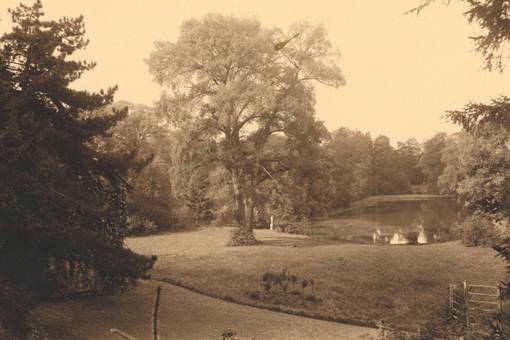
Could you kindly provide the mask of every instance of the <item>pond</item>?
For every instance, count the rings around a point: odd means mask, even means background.
[[[409,195],[411,196],[400,196],[393,198],[389,196],[380,196],[367,199],[353,204],[351,208],[345,210],[334,217],[312,221],[312,237],[334,240],[379,244],[424,244],[453,240],[452,226],[461,219],[460,209],[454,201],[448,198],[436,196]]]

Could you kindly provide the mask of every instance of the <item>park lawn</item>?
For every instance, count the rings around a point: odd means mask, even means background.
[[[448,302],[447,288],[449,283],[467,280],[473,283],[495,285],[504,277],[504,264],[489,248],[467,248],[456,242],[418,246],[379,246],[334,242],[263,230],[255,231],[260,245],[245,247],[226,247],[232,229],[211,227],[196,231],[127,239],[127,245],[136,252],[158,255],[158,260],[152,272],[153,279],[169,281],[206,294],[241,303],[331,320],[352,322],[368,325],[384,320],[388,324],[402,329],[413,330],[423,326],[428,317],[442,317]],[[265,272],[281,272],[284,268],[299,278],[314,279],[314,298],[310,298],[312,292],[308,287],[303,293],[285,294],[276,288],[265,294],[261,278]]]

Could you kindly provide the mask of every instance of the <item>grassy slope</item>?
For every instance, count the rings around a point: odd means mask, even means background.
[[[315,240],[263,230],[257,231],[257,238],[263,242],[259,245],[248,247],[226,247],[230,228],[211,228],[187,233],[161,235],[127,240],[133,250],[146,254],[157,254],[159,258],[152,274],[156,279],[171,279],[183,285],[208,294],[259,306],[277,308],[320,318],[351,320],[371,323],[382,319],[389,323],[400,327],[413,329],[423,323],[426,315],[437,315],[447,304],[447,283],[468,280],[474,283],[497,284],[505,271],[502,261],[495,257],[492,249],[467,248],[453,242],[421,246],[375,246],[355,244],[344,244]],[[272,301],[257,299],[249,296],[250,292],[263,292],[261,277],[264,273],[281,271],[284,267],[299,277],[312,278],[315,282],[315,293],[323,302],[287,301],[276,296]]]

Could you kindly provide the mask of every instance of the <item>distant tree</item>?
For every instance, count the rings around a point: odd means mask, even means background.
[[[385,136],[379,136],[373,141],[369,180],[370,186],[370,194],[375,195],[401,194],[410,192],[410,189],[408,180],[401,163],[397,151],[391,146],[389,138]]]
[[[300,200],[295,196],[294,203],[294,207],[302,206],[296,212],[298,216],[309,218],[317,216],[323,213],[331,204],[331,188],[330,165],[327,158],[323,154],[321,146],[329,137],[329,133],[322,122],[316,120],[311,116],[289,126],[286,132],[286,151],[283,155],[284,162],[284,166],[288,171],[289,182],[293,187],[292,191],[302,192]]]
[[[273,135],[263,148],[264,158],[276,160],[265,165],[265,169],[271,174],[270,180],[260,176],[258,186],[255,194],[258,222],[268,226],[271,214],[275,219],[275,226],[287,231],[302,232],[297,226],[305,224],[309,218],[315,217],[323,214],[335,204],[335,191],[332,186],[333,182],[331,172],[334,166],[329,158],[323,153],[322,143],[329,138],[329,134],[321,122],[311,119],[307,122],[302,122],[299,128],[288,132],[288,136]]]
[[[363,198],[370,194],[369,183],[369,168],[371,160],[372,142],[370,135],[357,131],[353,131],[346,128],[341,128],[331,133],[331,140],[324,146],[324,151],[333,163],[331,167],[331,186],[335,193],[334,198],[335,203],[333,208],[338,208],[347,205],[353,200],[358,200]]]
[[[331,139],[324,147],[324,151],[332,164],[325,164],[330,170],[329,192],[335,192],[331,197],[338,203],[330,208],[337,208],[348,205],[352,200],[358,200],[370,195],[403,194],[410,192],[409,184],[419,184],[422,180],[421,169],[418,164],[421,152],[419,144],[413,139],[398,144],[397,151],[391,144],[387,136],[379,136],[373,142],[370,135],[357,131],[353,131],[346,128],[340,128],[332,133]]]
[[[171,167],[170,152],[172,142],[169,130],[164,125],[162,120],[154,109],[144,105],[135,105],[126,101],[118,101],[100,110],[99,114],[111,114],[112,110],[119,109],[127,109],[128,113],[126,118],[121,121],[114,127],[110,129],[106,137],[95,138],[95,143],[99,151],[109,154],[130,154],[137,164],[127,172],[126,179],[132,189],[128,191],[127,203],[129,230],[130,234],[148,231],[159,228],[171,229],[176,223],[176,218],[173,213],[175,203],[172,199],[172,185],[170,179],[169,168]]]
[[[172,134],[172,145],[170,150],[171,165],[169,169],[170,175],[172,179],[176,200],[191,211],[195,224],[204,219],[211,217],[211,201],[209,195],[210,186],[209,179],[209,173],[216,167],[214,155],[214,142],[208,135],[201,135],[201,131],[191,124],[182,126]]]
[[[442,161],[445,165],[442,175],[439,176],[438,181],[438,189],[441,194],[454,195],[456,194],[459,183],[467,176],[467,166],[469,151],[472,147],[473,141],[473,137],[463,131],[452,135],[447,138],[445,147],[441,150],[441,157]]]
[[[442,175],[445,165],[442,159],[442,149],[446,146],[447,134],[445,133],[438,133],[431,138],[425,141],[423,145],[423,152],[420,160],[420,164],[423,170],[424,178],[425,183],[430,193],[438,193],[437,181],[440,175]]]
[[[176,43],[158,42],[148,61],[149,67],[157,82],[167,87],[169,91],[161,100],[160,107],[167,107],[173,122],[190,121],[205,134],[212,136],[217,144],[217,161],[229,172],[234,199],[235,219],[239,228],[233,239],[233,244],[249,244],[255,241],[253,234],[253,210],[260,177],[271,178],[269,168],[273,160],[264,158],[263,147],[272,135],[299,129],[301,122],[307,122],[314,114],[313,82],[335,87],[343,84],[344,80],[336,61],[338,54],[327,39],[325,30],[322,26],[312,27],[306,24],[297,24],[291,27],[291,34],[284,34],[280,29],[264,29],[256,19],[240,19],[218,15],[207,15],[202,20],[192,19],[181,25],[181,33]],[[276,49],[275,44],[286,39],[290,40],[282,48]]]
[[[190,174],[188,182],[188,187],[183,196],[185,199],[187,205],[193,213],[195,222],[196,225],[202,220],[210,217],[211,214],[210,209],[211,204],[208,195],[209,186],[208,175],[203,169],[198,168]]]
[[[16,296],[33,296],[40,298],[66,292],[68,282],[65,278],[66,267],[93,269],[103,281],[107,291],[113,291],[130,281],[144,276],[155,260],[134,254],[122,246],[126,228],[126,184],[123,177],[130,165],[130,155],[107,155],[96,151],[91,145],[95,137],[103,135],[118,121],[126,116],[125,111],[106,116],[93,116],[88,113],[111,103],[116,88],[111,88],[107,92],[91,93],[71,89],[69,85],[95,64],[68,60],[69,56],[86,46],[83,18],[64,18],[57,21],[44,20],[41,2],[37,0],[33,6],[20,5],[10,12],[14,25],[13,30],[0,38],[0,160],[0,273],[0,327],[14,329],[23,338],[23,313],[28,305]]]
[[[401,166],[407,177],[410,185],[418,185],[423,183],[423,172],[419,164],[422,152],[421,147],[417,140],[414,137],[403,142],[397,142],[397,151],[399,155],[401,162]]]
[[[129,217],[129,230],[130,234],[149,232],[157,230],[168,230],[176,227],[178,223],[178,218],[175,213],[175,210],[178,205],[173,196],[173,188],[171,178],[168,170],[169,164],[157,155],[149,164],[139,171],[130,172],[128,179],[132,187],[128,195],[127,205]]]

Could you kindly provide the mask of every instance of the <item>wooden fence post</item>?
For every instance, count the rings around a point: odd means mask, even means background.
[[[153,340],[159,340],[158,332],[157,330],[158,312],[159,306],[159,302],[161,291],[161,286],[158,286],[156,292],[155,300],[153,309],[152,318],[152,326]]]
[[[501,285],[499,285],[497,286],[498,290],[499,307],[499,311],[501,315],[503,312],[503,301]]]
[[[499,309],[500,314],[499,315],[499,325],[501,329],[502,332],[503,330],[503,324],[504,326],[503,317],[504,319],[503,312],[503,299],[501,285],[502,284],[498,284],[497,288],[498,288]]]
[[[448,287],[449,297],[449,303],[450,311],[453,315],[453,309],[454,293],[453,284],[450,283]]]
[[[465,309],[466,326],[468,327],[468,333],[470,330],[469,311],[469,306],[468,287],[468,283],[467,281],[463,281],[463,290]]]
[[[160,296],[161,292],[161,286],[158,286],[156,292],[154,304],[152,312],[152,330],[153,340],[159,340],[159,337],[157,329],[158,313]],[[113,328],[109,330],[111,333],[120,337],[127,340],[138,340],[138,339],[120,330]]]

